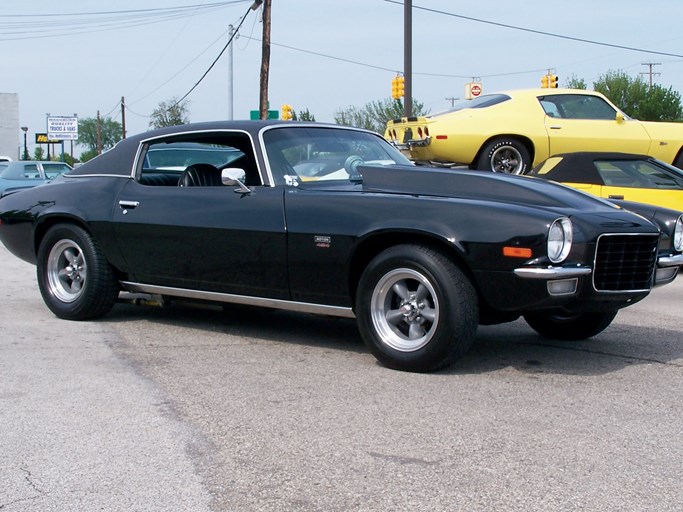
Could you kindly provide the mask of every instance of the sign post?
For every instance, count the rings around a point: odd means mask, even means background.
[[[78,118],[74,116],[47,116],[47,138],[60,141],[62,153],[61,159],[64,161],[64,141],[67,140],[73,141],[78,139]],[[49,155],[49,143],[48,145],[48,157]]]
[[[49,139],[60,140],[60,141],[67,140],[78,140],[78,117],[53,116],[47,117],[47,134]]]

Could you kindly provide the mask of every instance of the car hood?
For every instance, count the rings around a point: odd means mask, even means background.
[[[362,187],[364,191],[374,192],[432,196],[501,202],[550,208],[567,208],[588,211],[602,211],[620,209],[611,203],[560,184],[526,176],[515,176],[485,171],[457,170],[415,166],[386,166],[382,167],[360,166],[358,169],[363,178]]]

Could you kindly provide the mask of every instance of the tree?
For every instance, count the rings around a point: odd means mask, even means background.
[[[576,77],[573,73],[572,76],[565,81],[564,88],[587,90],[587,86],[585,80],[581,78]]]
[[[681,103],[681,95],[670,87],[666,89],[659,85],[655,84],[650,87],[641,77],[633,79],[622,71],[609,71],[600,77],[593,85],[595,90],[605,95],[627,114],[633,118],[645,121],[683,121],[683,107]]]
[[[185,100],[179,102],[177,98],[173,97],[168,101],[162,101],[153,111],[150,117],[149,127],[154,128],[160,128],[185,124],[190,123],[189,112],[189,101]]]
[[[335,123],[337,124],[362,128],[374,131],[378,133],[384,133],[388,121],[402,117],[404,108],[402,100],[384,99],[368,103],[362,108],[351,106],[343,110],[337,111],[334,116]],[[425,115],[429,112],[424,110],[424,104],[413,99],[413,111],[415,116],[420,116]]]
[[[115,145],[118,141],[122,139],[122,124],[108,117],[99,119],[100,145],[98,149],[98,118],[79,118],[78,125],[78,144],[87,148],[85,152],[81,154],[80,161],[86,161],[95,156],[101,151],[106,151]]]
[[[34,154],[33,159],[39,161],[41,161],[45,160],[45,153],[44,149],[40,146],[35,146],[34,149]]]
[[[80,154],[79,159],[82,162],[86,162],[98,156],[98,153],[96,149],[88,149],[90,150],[85,151]]]
[[[314,115],[310,113],[308,109],[305,109],[307,110],[297,112],[295,110],[293,113],[293,118],[292,120],[304,121],[308,121],[315,122],[316,120]]]

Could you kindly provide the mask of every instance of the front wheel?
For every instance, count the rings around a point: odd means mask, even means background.
[[[361,335],[369,349],[378,360],[388,367],[404,371],[427,372],[443,367],[453,362],[467,351],[473,343],[478,323],[478,313],[476,292],[469,280],[461,270],[443,254],[425,247],[413,245],[403,245],[387,249],[372,260],[361,277],[356,300],[356,314]]]
[[[493,140],[485,146],[477,163],[477,169],[512,174],[525,174],[531,165],[531,160],[528,149],[518,140],[506,138],[498,138]]]
[[[546,338],[567,341],[572,341],[585,340],[598,334],[607,328],[617,315],[617,311],[609,312],[585,313],[578,313],[572,314],[556,312],[537,312],[525,314],[524,317],[526,321],[537,333]]]
[[[58,317],[71,320],[84,320],[98,317],[108,312],[115,303],[119,289],[112,267],[102,254],[94,238],[87,232],[78,226],[67,224],[58,224],[49,229],[40,244],[37,257],[37,277],[41,294],[48,308]]]

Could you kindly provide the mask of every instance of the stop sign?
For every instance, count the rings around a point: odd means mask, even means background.
[[[480,84],[476,83],[472,83],[470,91],[472,97],[476,97],[480,96],[482,92],[482,88]]]

